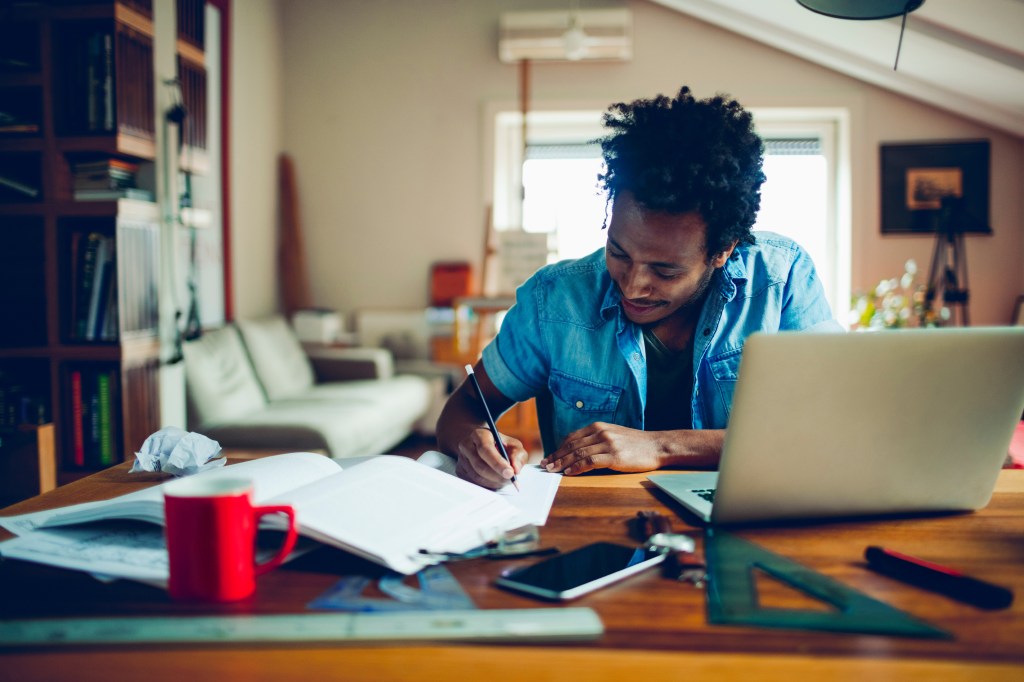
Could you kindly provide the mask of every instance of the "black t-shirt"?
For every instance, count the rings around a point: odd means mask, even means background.
[[[657,431],[687,429],[692,429],[691,400],[693,385],[693,340],[683,350],[673,351],[667,348],[651,330],[644,329],[643,334],[647,359],[647,397],[644,419],[644,431]]]

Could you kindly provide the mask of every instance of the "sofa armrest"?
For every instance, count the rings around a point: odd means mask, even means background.
[[[351,348],[313,348],[307,347],[306,350],[318,383],[337,381],[376,379],[388,379],[394,376],[394,361],[391,353],[385,349],[361,347]]]

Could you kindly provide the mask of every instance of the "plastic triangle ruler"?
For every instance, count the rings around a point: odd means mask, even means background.
[[[707,529],[705,537],[705,552],[708,571],[707,598],[708,622],[715,624],[746,625],[766,627],[905,636],[927,638],[951,638],[950,634],[828,577],[720,529]],[[833,607],[830,611],[802,609],[764,608],[759,605],[755,579],[755,570],[760,570],[791,587]]]
[[[392,573],[378,579],[379,590],[391,598],[363,597],[365,590],[373,581],[367,576],[342,576],[331,588],[308,604],[309,608],[365,612],[433,610],[465,610],[477,608],[470,597],[466,594],[452,574],[442,564],[425,568],[416,574],[420,589],[404,584],[404,576]]]

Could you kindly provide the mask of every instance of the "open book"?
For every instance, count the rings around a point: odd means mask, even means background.
[[[390,456],[376,457],[344,470],[337,461],[313,453],[290,453],[245,462],[195,475],[207,477],[252,478],[255,504],[290,504],[295,507],[299,534],[345,550],[402,573],[412,574],[434,561],[420,549],[432,553],[463,552],[498,538],[503,532],[524,523],[523,514],[500,495],[404,457]],[[130,519],[163,524],[163,486],[156,486],[108,500],[81,504],[0,521],[15,534],[101,520]],[[22,559],[5,546],[9,543],[0,543],[0,554]],[[264,517],[270,527],[275,523],[274,516]],[[9,542],[14,546],[20,538]]]

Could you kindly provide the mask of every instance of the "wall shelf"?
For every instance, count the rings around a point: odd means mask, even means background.
[[[205,112],[205,89],[194,86],[205,74],[201,41],[204,0],[174,0],[178,17],[189,16],[191,34],[158,44],[155,18],[175,20],[166,0],[155,15],[152,0],[45,1],[7,6],[0,32],[0,111],[20,120],[38,121],[38,130],[3,132],[0,118],[0,294],[0,302],[16,324],[0,324],[0,399],[16,401],[15,428],[38,428],[37,422],[52,423],[58,481],[65,482],[131,457],[147,436],[160,428],[160,288],[162,212],[156,202],[115,197],[139,187],[157,197],[154,169],[165,161],[156,141],[158,126],[163,125],[155,78],[157,49],[168,52],[169,62],[189,63],[190,103],[196,112]],[[73,200],[75,196],[114,197],[100,200]]]

